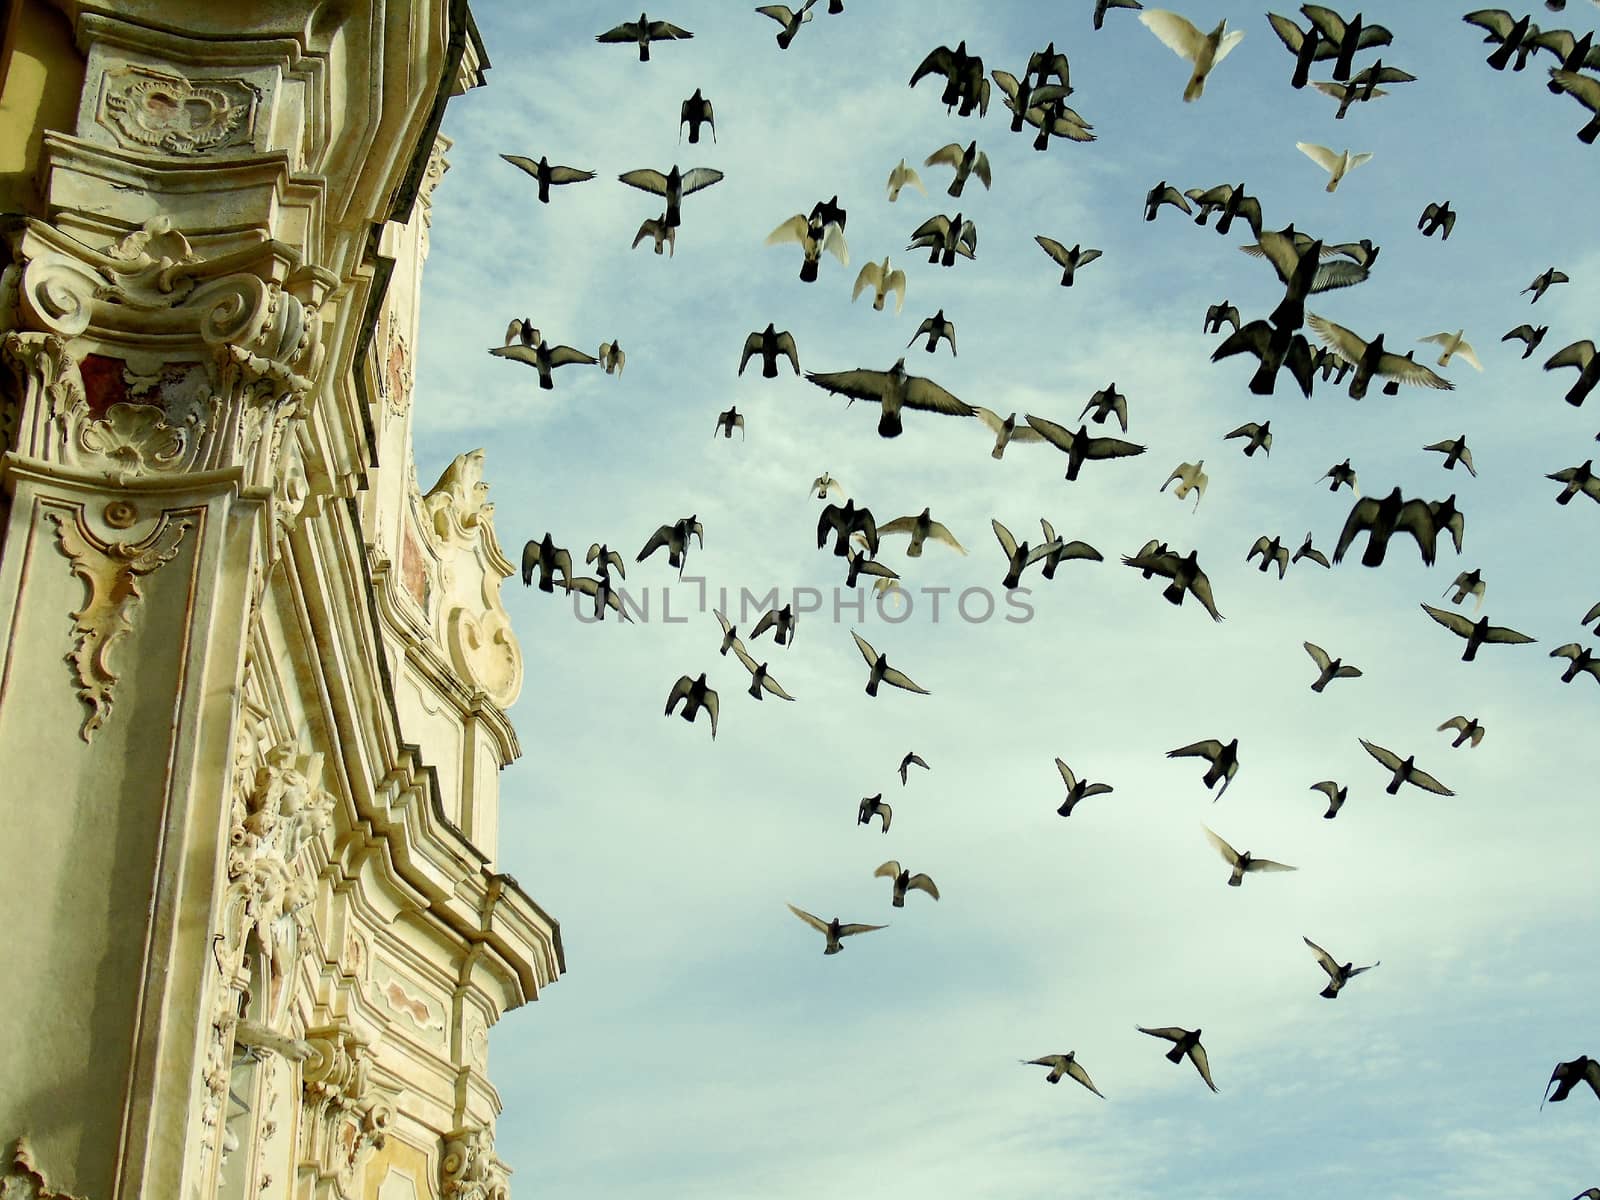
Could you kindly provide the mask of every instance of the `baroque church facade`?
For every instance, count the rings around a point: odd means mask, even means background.
[[[524,661],[499,592],[513,569],[497,540],[481,450],[459,455],[430,490],[418,487],[411,450],[412,370],[432,193],[448,169],[449,140],[438,133],[446,102],[481,83],[488,61],[464,0],[9,0],[0,60],[0,806],[5,832],[0,887],[6,965],[0,980],[0,1200],[508,1200],[510,1174],[493,1146],[500,1099],[487,1074],[488,1029],[565,970],[559,926],[496,861],[500,771],[521,753],[506,711],[520,691]]]

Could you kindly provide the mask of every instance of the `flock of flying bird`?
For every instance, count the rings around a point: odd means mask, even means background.
[[[1315,295],[1368,283],[1381,251],[1370,239],[1336,244],[1298,229],[1265,225],[1261,202],[1238,183],[1180,190],[1161,180],[1144,197],[1146,222],[1172,207],[1226,237],[1237,220],[1255,239],[1240,248],[1274,270],[1285,296],[1271,314],[1248,320],[1226,299],[1207,308],[1204,331],[1224,335],[1211,360],[1247,355],[1260,364],[1247,385],[1251,395],[1273,395],[1283,367],[1308,398],[1320,378],[1360,401],[1374,379],[1392,396],[1404,385],[1451,390],[1443,371],[1456,358],[1484,370],[1462,329],[1422,338],[1441,349],[1434,368],[1386,347],[1383,332],[1366,337],[1306,309]],[[890,367],[803,372],[822,391],[876,406],[881,437],[900,437],[906,411],[979,420],[998,460],[1012,443],[1052,445],[1066,456],[1065,480],[1076,480],[1083,465],[1141,456],[1148,447],[1088,431],[1113,419],[1127,433],[1130,401],[1113,383],[1091,395],[1075,428],[1032,413],[1001,415],[960,399],[932,379],[909,372],[903,355]],[[913,70],[910,87],[938,80],[945,111],[983,118],[996,85],[1015,132],[1034,127],[1041,152],[1052,138],[1092,143],[1093,127],[1063,101],[1073,94],[1067,57],[1051,44],[1031,56],[1021,75],[991,70],[962,44],[934,48]],[[1443,540],[1462,553],[1466,519],[1455,498],[1405,497],[1399,487],[1363,498],[1348,458],[1316,481],[1351,489],[1353,503],[1329,558],[1307,536],[1294,552],[1277,535],[1256,537],[1245,557],[1280,578],[1303,559],[1329,570],[1366,534],[1362,566],[1379,568],[1396,533],[1412,539],[1424,564],[1434,566]],[[1291,87],[1313,86],[1338,102],[1336,118],[1416,77],[1380,58],[1359,66],[1357,55],[1393,44],[1386,28],[1309,3],[1299,10],[1308,25],[1272,12],[1268,23],[1293,60]],[[817,546],[844,560],[848,588],[867,574],[881,591],[894,588],[901,576],[879,558],[882,538],[907,535],[906,557],[920,559],[929,540],[966,556],[967,548],[928,510],[881,523],[853,499],[825,472],[807,490],[825,503],[817,523]],[[1560,61],[1549,72],[1549,91],[1572,96],[1596,115],[1578,136],[1587,144],[1600,135],[1600,78],[1580,73],[1600,67],[1593,35],[1542,29],[1503,10],[1481,10],[1463,19],[1487,32],[1491,69],[1520,71],[1542,50]],[[596,542],[584,557],[594,576],[575,576],[571,556],[547,534],[524,548],[523,582],[592,595],[595,615],[630,619],[612,577],[626,578],[623,556]],[[1182,100],[1199,100],[1208,77],[1246,36],[1223,21],[1207,34],[1176,13],[1140,10],[1141,23],[1192,67]],[[836,195],[779,223],[766,243],[802,247],[801,281],[816,282],[824,253],[848,266],[847,214]],[[626,171],[619,181],[663,199],[663,212],[644,221],[634,240],[673,252],[686,198],[723,180],[719,169]],[[1196,554],[1152,539],[1120,562],[1165,583],[1162,597],[1175,606],[1191,595],[1215,622],[1224,619]],[[490,353],[535,367],[544,390],[558,366],[588,363],[620,375],[626,357],[614,338],[593,354],[547,342],[531,319],[521,318]],[[1063,562],[1105,560],[1095,546],[1061,537],[1041,518],[1042,539],[1021,541],[996,519],[991,527],[1005,559],[1002,587],[1017,588],[1030,567],[1049,580]],[[721,655],[732,654],[749,675],[748,695],[795,700],[751,649],[769,631],[775,647],[792,647],[798,618],[787,605],[762,616],[745,639],[720,611]],[[978,229],[970,216],[934,214],[910,230],[907,248],[946,268],[978,256]],[[1534,637],[1423,602],[1425,616],[1464,642],[1462,661],[1471,662],[1483,646],[1533,644]],[[769,324],[745,337],[735,375],[757,358],[764,379],[777,378],[782,363],[803,374],[795,337]],[[957,199],[972,180],[991,188],[990,161],[975,140],[937,148],[921,164],[954,170],[946,192]],[[1240,769],[1239,740],[1203,739],[1167,753],[1206,761],[1202,782],[1220,798]],[[669,691],[665,712],[693,723],[704,710],[715,739],[720,702],[704,671],[680,677]],[[634,558],[639,563],[664,549],[681,578],[691,546],[704,544],[704,526],[694,514],[659,526]],[[1387,774],[1390,796],[1406,784],[1446,797],[1456,794],[1415,761],[1363,737],[1359,742]],[[1547,358],[1544,370],[1578,369],[1565,401],[1580,407],[1600,378],[1595,342],[1581,339]],[[654,43],[692,38],[690,31],[643,15],[597,36],[597,42],[635,45],[646,63]],[[908,277],[885,257],[860,268],[851,301],[869,293],[880,312],[893,292],[897,314],[905,303]],[[883,685],[920,695],[930,694],[856,631],[870,697]],[[549,204],[551,187],[593,180],[596,173],[509,154],[501,156],[537,180],[537,200]],[[1208,827],[1203,832],[1229,868],[1228,886],[1239,887],[1246,875],[1297,869],[1231,846]],[[1188,1059],[1216,1092],[1199,1029],[1140,1027],[1141,1032],[1172,1043],[1168,1060]],[[1071,288],[1080,269],[1102,257],[1102,251],[1039,234],[1035,240]],[[1373,155],[1301,142],[1298,148],[1329,174],[1328,192]],[[910,890],[940,899],[934,879],[890,859],[873,872],[891,880],[891,905],[902,908]],[[1600,503],[1600,479],[1591,460],[1551,473],[1562,506],[1580,494]],[[1557,1066],[1550,1079],[1556,1102],[1585,1082],[1600,1098],[1600,1063],[1583,1056]],[[825,936],[825,955],[840,952],[843,938],[887,927],[822,919],[791,904],[793,914]],[[1304,938],[1328,982],[1319,995],[1331,999],[1363,971]],[[1362,670],[1308,641],[1315,693]],[[1180,463],[1160,486],[1199,506],[1208,480],[1201,461]],[[786,50],[812,17],[815,0],[795,10],[775,4],[755,10],[778,23],[777,45]],[[956,355],[956,328],[941,310],[921,322],[909,343],[935,354],[942,339]],[[1600,685],[1600,654],[1573,641],[1549,652],[1567,661],[1562,683],[1585,673]],[[1272,453],[1271,421],[1251,421],[1226,434],[1248,458]],[[698,88],[679,111],[693,145],[707,126],[715,140],[715,109]],[[1026,1060],[1049,1069],[1049,1083],[1068,1077],[1102,1096],[1072,1052]],[[1448,239],[1457,219],[1448,199],[1429,204],[1416,223],[1421,236]],[[1442,456],[1442,469],[1477,474],[1464,434],[1422,448]],[[1112,786],[1079,779],[1059,757],[1055,763],[1067,792],[1059,815]],[[1459,573],[1445,592],[1456,607],[1473,595],[1481,611],[1487,586],[1477,569]],[[1452,748],[1477,747],[1485,731],[1476,717],[1454,715],[1437,728],[1455,733]],[[895,204],[907,187],[927,195],[921,176],[902,159],[887,177],[887,201]],[[860,801],[856,823],[889,830],[893,812],[880,793]],[[1544,339],[1548,327],[1519,324],[1500,340],[1523,343],[1526,360]],[[1327,779],[1313,784],[1334,819],[1347,799],[1348,787]],[[1523,291],[1536,303],[1568,275],[1550,266]],[[1094,0],[1092,18],[1097,31],[1111,9],[1142,9],[1137,0]],[[732,407],[718,415],[713,435],[746,431],[745,416]],[[910,767],[930,765],[911,751],[898,767],[903,787]],[[1309,80],[1318,63],[1331,67],[1328,81]],[[829,0],[828,14],[842,14],[842,0]],[[1581,622],[1600,622],[1600,603]]]

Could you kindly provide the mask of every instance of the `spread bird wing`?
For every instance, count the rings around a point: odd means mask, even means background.
[[[1067,764],[1058,757],[1054,760],[1063,781],[1069,790],[1076,787],[1077,781],[1073,773]]]
[[[889,927],[885,925],[877,925],[858,923],[850,923],[840,925],[838,936],[842,937],[855,935]]]
[[[663,524],[647,542],[636,558],[636,562],[642,561],[651,554],[657,550],[668,545],[674,533],[673,526]]]
[[[1098,1096],[1104,1098],[1103,1094],[1095,1086],[1087,1073],[1075,1060],[1068,1060],[1065,1064],[1065,1073]]]
[[[775,349],[778,354],[787,356],[791,362],[796,375],[800,374],[800,367],[796,343],[791,333],[785,331],[778,334],[775,343]]]
[[[786,700],[793,701],[793,697],[769,674],[763,677],[762,686],[764,690]]]
[[[1099,249],[1091,248],[1080,251],[1078,262],[1078,266],[1082,266],[1102,256],[1103,252]]]
[[[931,521],[928,530],[928,536],[953,548],[963,555],[968,553],[945,525],[937,521]]]
[[[1211,1078],[1208,1061],[1205,1050],[1201,1044],[1197,1042],[1189,1049],[1188,1054],[1209,1089],[1215,1093],[1219,1091]]]
[[[1485,641],[1492,644],[1528,644],[1536,642],[1536,639],[1509,628],[1491,626],[1486,630]]]
[[[1044,439],[1065,452],[1071,453],[1075,435],[1064,427],[1052,421],[1025,413],[1025,418],[1029,426],[1042,435]]]
[[[1466,717],[1458,715],[1448,720],[1437,727],[1437,731],[1442,731],[1448,729],[1454,729],[1460,731],[1465,729],[1469,723]]]
[[[1305,142],[1296,142],[1297,148],[1318,165],[1331,173],[1338,170],[1343,157],[1327,147]]]
[[[1337,800],[1339,787],[1335,781],[1322,781],[1311,786],[1308,790],[1316,790],[1322,793],[1331,801]]]
[[[668,188],[667,177],[660,172],[652,169],[642,169],[625,173],[619,176],[619,180],[627,185],[659,195],[666,196]]]
[[[764,339],[761,333],[753,332],[748,335],[744,344],[737,372],[741,375],[751,357],[762,352]]]
[[[1147,447],[1116,438],[1090,436],[1085,441],[1085,457],[1090,460],[1100,460],[1136,456],[1145,452]]]
[[[880,877],[897,878],[901,869],[899,862],[895,860],[890,860],[883,863],[873,871],[873,877]]]
[[[753,628],[750,635],[752,639],[759,636],[768,629],[776,627],[776,611],[769,611],[761,617]]]
[[[830,373],[807,372],[806,378],[816,385],[830,392],[846,395],[854,399],[881,401],[888,393],[888,376],[886,372],[866,369],[857,369],[849,371]]]
[[[1352,331],[1316,315],[1307,313],[1306,322],[1339,357],[1353,364],[1358,364],[1366,349],[1367,343]]]
[[[1567,366],[1576,367],[1582,370],[1587,369],[1596,354],[1596,347],[1593,341],[1585,339],[1568,345],[1551,357],[1544,365],[1545,371]]]
[[[1042,235],[1035,235],[1035,241],[1054,261],[1063,266],[1069,265],[1069,252],[1060,242]]]
[[[996,519],[992,519],[991,523],[994,532],[1005,553],[1010,557],[1016,555],[1017,545],[1011,532],[1001,523]]]
[[[913,516],[904,516],[884,523],[877,526],[878,535],[902,533],[911,534],[915,532],[917,525],[917,518]]]
[[[1363,739],[1358,739],[1367,752],[1382,765],[1391,770],[1400,770],[1403,762],[1397,755],[1385,748]]]
[[[1224,859],[1231,865],[1237,865],[1241,857],[1237,851],[1223,839],[1208,827],[1202,826],[1208,840]]]
[[[1067,1061],[1064,1055],[1048,1055],[1032,1060],[1025,1060],[1025,1065],[1041,1065],[1053,1068],[1063,1067]]]
[[[1327,670],[1331,663],[1330,656],[1321,647],[1309,642],[1304,642],[1303,646],[1320,670]]]
[[[501,158],[531,175],[537,177],[539,170],[538,162],[528,157],[524,156],[501,153]]]
[[[1080,559],[1096,561],[1104,561],[1102,554],[1089,544],[1080,540],[1074,540],[1059,548],[1060,557],[1065,560],[1075,560]],[[1058,546],[1060,539],[1052,539]]]
[[[800,909],[789,902],[787,906],[791,912],[813,928],[825,934],[829,931],[829,923],[824,921],[810,913]]]
[[[745,649],[741,641],[735,639],[731,646],[735,655],[744,666],[753,675],[760,669],[760,665],[753,659]]]
[[[856,632],[852,631],[852,636],[862,656],[869,666],[875,666],[878,660],[878,654],[870,644]]]
[[[902,403],[904,407],[959,416],[972,416],[976,413],[973,407],[960,400],[941,386],[924,377],[908,376],[903,391]]]
[[[1334,289],[1352,286],[1365,281],[1370,276],[1367,268],[1353,261],[1341,260],[1322,263],[1314,274],[1309,290],[1313,293],[1319,293]]]
[[[1394,522],[1394,531],[1410,532],[1417,541],[1425,565],[1432,565],[1436,556],[1437,535],[1440,527],[1428,502],[1414,499],[1404,503]]]
[[[555,166],[550,169],[549,177],[552,184],[565,184],[590,180],[596,177],[596,173],[592,171],[586,171],[565,166]]]
[[[994,81],[1001,89],[1008,106],[1014,109],[1016,100],[1020,90],[1020,85],[1016,77],[1008,72],[1000,70],[992,70],[990,74]]]
[[[1372,529],[1381,509],[1379,501],[1371,496],[1359,500],[1353,505],[1340,534],[1333,557],[1335,563],[1340,562],[1357,535],[1362,531]]]
[[[1046,543],[1032,549],[1028,555],[1024,565],[1030,565],[1059,553],[1064,547],[1058,538],[1057,540]]]
[[[674,705],[678,700],[689,696],[695,682],[685,675],[680,677],[671,690],[667,701],[666,712],[670,714]],[[581,582],[591,582],[589,581],[577,581]]]
[[[561,345],[553,348],[549,351],[549,361],[552,368],[564,365],[577,364],[595,365],[599,361],[594,357],[572,347]]]
[[[907,883],[907,890],[921,890],[928,894],[935,900],[940,899],[937,887],[931,877],[924,873],[918,873],[910,877]]]
[[[1165,1027],[1157,1028],[1135,1027],[1140,1032],[1174,1042],[1177,1042],[1188,1036],[1190,1031],[1177,1027]]]
[[[625,22],[595,37],[595,41],[605,43],[618,43],[633,42],[637,40],[641,31],[637,24],[630,22]]]
[[[910,86],[914,87],[920,80],[930,74],[937,73],[947,75],[954,69],[954,53],[947,47],[941,45],[930,51],[915,70],[910,80]]]
[[[997,435],[1003,431],[1004,421],[993,411],[982,406],[973,406],[977,417],[981,420],[983,424]]]
[[[869,288],[877,289],[883,272],[877,263],[868,261],[859,272],[852,291],[852,301],[859,297],[862,292]]]
[[[1190,589],[1214,621],[1221,622],[1224,618],[1216,608],[1209,580],[1204,571],[1197,571],[1194,579],[1190,585]]]
[[[733,631],[734,627],[733,625],[720,610],[713,609],[713,614],[718,621],[722,631],[725,635]],[[752,633],[752,637],[757,635],[762,630],[759,624],[756,630]]]
[[[1455,796],[1454,792],[1428,773],[1417,768],[1413,767],[1408,778],[1411,783],[1429,792],[1444,796]]]
[[[1220,41],[1214,53],[1212,63],[1213,67],[1225,59],[1231,52],[1245,37],[1245,32],[1241,30],[1235,30],[1225,34]]]
[[[1298,56],[1303,44],[1306,31],[1302,31],[1294,21],[1287,17],[1274,13],[1267,13],[1269,22],[1282,43],[1290,53]],[[1333,57],[1332,53],[1322,57]],[[1322,50],[1320,44],[1317,50]]]
[[[724,173],[714,169],[701,167],[692,169],[681,176],[681,194],[685,196],[706,188],[724,179]]]
[[[501,357],[531,365],[537,365],[538,359],[536,349],[532,347],[520,345],[509,345],[490,349],[491,355]]]
[[[963,158],[963,149],[959,144],[951,143],[936,150],[925,159],[924,165],[950,165],[959,168]]]
[[[1139,20],[1170,49],[1181,57],[1193,62],[1197,60],[1207,45],[1207,37],[1190,22],[1179,14],[1166,10],[1154,9],[1141,12]],[[1221,58],[1221,50],[1219,46],[1216,58]]]
[[[826,226],[821,244],[824,250],[834,255],[836,259],[844,265],[848,265],[849,255],[847,243],[838,225],[830,223]]]
[[[897,669],[891,667],[886,669],[883,678],[883,682],[902,689],[920,694],[931,694],[928,690],[918,685],[902,672]]]
[[[1463,16],[1463,21],[1487,30],[1495,36],[1491,40],[1504,40],[1510,33],[1516,21],[1508,11],[1485,9],[1471,12]]]
[[[1470,636],[1474,628],[1474,623],[1466,618],[1456,613],[1424,604],[1420,606],[1437,622],[1463,638]]]
[[[917,227],[911,236],[915,239],[933,235],[943,238],[948,235],[950,227],[949,217],[940,214],[930,218]]]
[[[980,151],[977,155],[971,172],[976,175],[983,184],[986,190],[990,189],[992,184],[992,178],[990,162],[986,154]]]
[[[1248,872],[1277,872],[1298,871],[1296,867],[1270,860],[1253,857],[1246,868]]]
[[[809,240],[809,224],[804,214],[796,214],[781,224],[769,234],[765,240],[765,244],[770,245],[795,242],[803,244]]]
[[[769,5],[756,8],[757,13],[768,16],[786,27],[793,21],[795,15],[791,9],[784,5]],[[808,12],[807,19],[811,16]]]
[[[1224,749],[1219,740],[1213,739],[1208,739],[1181,747],[1166,754],[1167,758],[1184,757],[1203,757],[1214,762],[1219,759]]]

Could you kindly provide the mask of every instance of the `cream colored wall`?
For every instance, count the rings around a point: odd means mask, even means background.
[[[4,32],[4,51],[0,53],[0,211],[42,213],[41,197],[35,180],[44,130],[71,130],[84,77],[85,63],[73,44],[71,25],[56,8],[42,0],[14,0],[9,6],[9,23]]]

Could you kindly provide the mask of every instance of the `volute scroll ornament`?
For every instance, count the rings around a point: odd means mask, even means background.
[[[459,1129],[444,1138],[444,1154],[441,1164],[441,1196],[446,1200],[509,1200],[509,1169],[493,1152],[494,1133],[491,1127],[481,1126]]]

